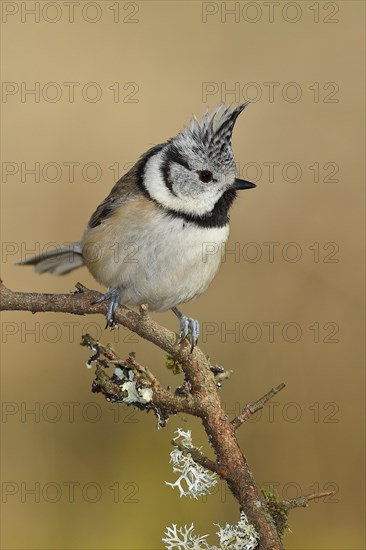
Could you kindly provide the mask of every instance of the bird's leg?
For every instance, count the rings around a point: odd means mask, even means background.
[[[117,324],[114,320],[114,313],[117,308],[121,303],[120,290],[118,287],[112,287],[108,292],[104,294],[93,303],[101,303],[105,301],[109,301],[109,305],[108,310],[106,316],[107,323],[105,328],[111,327],[111,329],[116,328]]]
[[[199,335],[199,325],[198,321],[190,317],[186,316],[182,313],[175,307],[171,308],[174,313],[178,318],[180,322],[180,343],[187,337],[190,331],[191,339],[191,353],[197,344]]]

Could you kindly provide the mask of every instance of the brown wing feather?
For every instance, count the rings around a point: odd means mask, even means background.
[[[141,192],[136,183],[136,165],[128,172],[115,184],[110,193],[97,208],[89,220],[88,227],[93,228],[101,224],[104,220],[108,218],[115,212],[118,207],[127,202],[134,197],[141,194]]]
[[[148,150],[126,174],[115,184],[110,193],[98,207],[91,217],[88,226],[90,228],[96,227],[113,214],[118,207],[139,195],[146,195],[146,192],[143,187],[139,182],[142,177],[142,173],[147,160],[153,155],[162,149],[167,143],[163,143],[155,146]]]

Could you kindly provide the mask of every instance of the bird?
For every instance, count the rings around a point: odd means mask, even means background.
[[[223,248],[229,236],[229,213],[238,191],[256,187],[254,183],[236,177],[236,167],[231,143],[233,130],[238,117],[247,106],[247,102],[234,107],[221,104],[211,111],[207,110],[200,119],[194,116],[189,124],[174,137],[147,150],[127,173],[120,178],[92,215],[81,240],[19,262],[23,265],[34,265],[36,272],[63,275],[85,265],[96,280],[108,289],[95,303],[107,302],[106,328],[115,328],[115,311],[121,305],[134,307],[146,304],[151,311],[166,311],[171,309],[179,320],[179,343],[190,337],[192,352],[199,339],[199,322],[183,314],[177,307],[196,298],[206,291],[220,267]],[[214,253],[204,253],[209,245]]]

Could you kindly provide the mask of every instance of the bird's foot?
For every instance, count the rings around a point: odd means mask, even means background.
[[[199,322],[191,317],[188,317],[183,314],[175,307],[173,307],[172,310],[178,318],[180,322],[180,332],[179,343],[182,343],[187,337],[190,333],[191,345],[191,354],[194,348],[197,344],[199,335]]]
[[[109,301],[109,305],[108,310],[106,316],[106,328],[110,327],[108,328],[115,329],[118,325],[114,319],[114,315],[115,311],[121,303],[120,290],[116,287],[112,287],[108,292],[104,294],[93,303],[101,303],[105,301]]]

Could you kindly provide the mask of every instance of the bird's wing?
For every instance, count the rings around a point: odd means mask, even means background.
[[[145,165],[149,158],[163,148],[167,144],[163,143],[153,147],[144,154],[137,162],[114,186],[109,194],[98,207],[91,217],[88,224],[88,228],[92,228],[96,227],[109,217],[123,204],[139,196],[144,195],[146,198],[146,193],[140,183]]]
[[[88,227],[92,228],[96,227],[102,223],[116,211],[116,209],[133,198],[137,195],[142,194],[130,170],[130,171],[123,176],[115,185],[108,196],[107,196],[97,208],[89,220]]]

